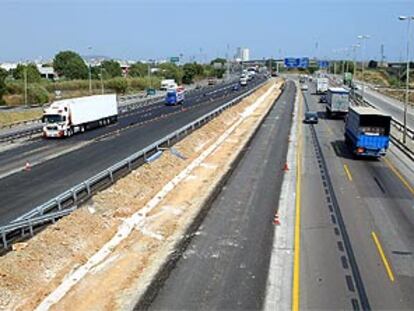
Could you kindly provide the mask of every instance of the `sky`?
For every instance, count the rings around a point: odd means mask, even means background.
[[[317,57],[321,59],[354,58],[351,46],[358,43],[357,35],[364,34],[371,36],[357,52],[357,58],[380,60],[382,44],[386,60],[406,60],[407,22],[398,21],[398,16],[414,14],[414,2],[409,0],[201,0],[15,0],[0,0],[0,62],[42,59],[49,59],[62,50],[73,50],[83,55],[103,55],[111,58],[136,60],[159,59],[182,55],[185,62],[192,59],[204,61],[217,57],[234,56],[237,47],[248,47],[252,58],[257,59],[272,57]]]

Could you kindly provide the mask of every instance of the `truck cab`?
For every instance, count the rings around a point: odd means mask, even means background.
[[[165,101],[166,105],[171,106],[179,104],[182,104],[184,101],[184,94],[185,92],[184,87],[178,87],[174,88],[171,88],[167,90]]]
[[[43,128],[43,132],[45,137],[58,137],[71,136],[70,121],[69,108],[67,104],[63,103],[53,103],[51,106],[45,109],[43,114],[42,121],[44,124]]]

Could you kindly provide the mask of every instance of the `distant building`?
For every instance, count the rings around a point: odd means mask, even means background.
[[[18,63],[2,63],[1,65],[0,63],[0,68],[1,68],[7,71],[13,70],[17,68]]]
[[[46,67],[41,66],[43,65],[37,64],[37,67],[42,78],[48,79],[52,79],[51,80],[55,79],[57,75],[56,75],[53,67],[45,66]]]
[[[247,48],[238,47],[236,52],[235,59],[238,62],[245,62],[250,60],[250,50]]]

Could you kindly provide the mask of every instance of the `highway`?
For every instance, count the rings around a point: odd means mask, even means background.
[[[379,93],[366,86],[364,92],[364,98],[369,102],[375,105],[379,109],[392,116],[393,118],[403,124],[404,103]],[[407,110],[407,125],[409,128],[414,129],[414,110],[412,106],[409,106]],[[358,84],[359,88],[363,88],[361,84]],[[362,90],[359,90],[358,93],[361,94]]]
[[[0,200],[0,226],[5,224],[42,203],[86,179],[92,176],[188,123],[212,110],[233,98],[238,96],[260,82],[259,78],[252,81],[247,88],[243,88],[233,92],[231,87],[223,88],[223,85],[218,85],[207,91],[196,91],[186,98],[184,106],[168,107],[161,103],[139,109],[121,118],[117,124],[83,133],[64,140],[53,140],[35,139],[19,146],[0,153],[0,166],[3,170],[0,174],[8,175],[0,179],[0,186],[2,193]],[[20,170],[23,166],[26,160],[39,163],[28,172]],[[20,171],[12,173],[16,166]]]
[[[206,218],[175,268],[150,307],[151,310],[233,310],[237,309],[258,310],[263,306],[274,231],[273,218],[276,211],[284,172],[282,169],[286,160],[287,143],[295,95],[295,85],[288,81],[284,91],[262,124],[222,191],[214,201]]]
[[[303,171],[301,175],[302,189],[301,197],[302,205],[301,223],[300,306],[304,309],[414,309],[414,257],[414,191],[411,185],[404,183],[404,176],[395,172],[395,165],[390,161],[391,155],[379,160],[354,159],[343,143],[344,121],[325,119],[324,105],[317,102],[319,97],[311,94],[314,90],[314,85],[310,83],[310,89],[305,94],[305,104],[310,110],[319,112],[320,120],[318,125],[304,125]]]

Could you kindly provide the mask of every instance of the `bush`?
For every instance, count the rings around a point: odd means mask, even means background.
[[[31,104],[43,104],[48,102],[49,100],[49,94],[47,90],[42,86],[38,84],[30,84],[28,88],[28,103]]]
[[[128,81],[124,78],[119,78],[114,78],[106,81],[105,83],[105,87],[111,89],[112,89],[118,94],[124,94],[126,91],[128,87]]]

